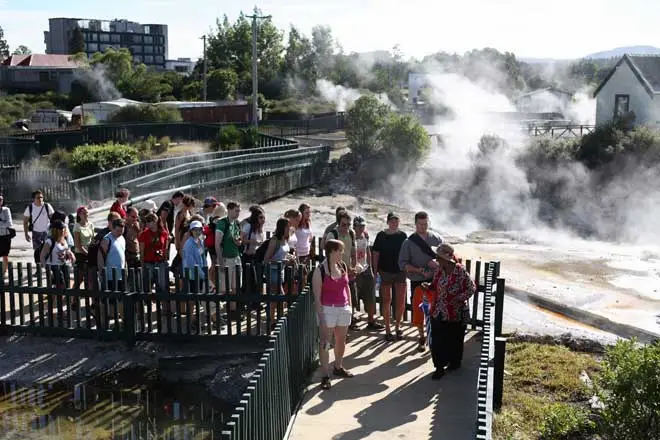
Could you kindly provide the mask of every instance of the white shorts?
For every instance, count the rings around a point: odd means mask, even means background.
[[[226,280],[224,267],[228,267],[229,277],[229,285],[234,286],[236,282],[236,278],[237,276],[241,277],[242,268],[241,267],[241,257],[236,257],[234,258],[225,258],[223,261],[224,266],[221,266],[219,285],[220,285],[219,293],[226,293],[228,290],[225,285]]]
[[[351,306],[347,305],[343,307],[335,307],[322,305],[322,309],[323,317],[328,328],[343,327],[347,327],[350,325],[352,317],[352,311]]]

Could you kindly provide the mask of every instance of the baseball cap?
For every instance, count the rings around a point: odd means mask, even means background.
[[[356,226],[366,226],[366,222],[364,218],[360,216],[356,216],[353,221],[354,228]]]
[[[189,228],[190,230],[195,229],[202,229],[203,227],[202,223],[200,221],[196,220],[190,223]]]
[[[389,212],[387,215],[387,220],[388,222],[393,219],[397,219],[398,220],[400,219],[398,215],[394,212]]]
[[[214,197],[208,197],[204,199],[203,204],[205,207],[216,206],[218,205],[218,202],[216,198]]]

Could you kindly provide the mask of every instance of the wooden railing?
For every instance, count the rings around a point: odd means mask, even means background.
[[[594,125],[582,125],[566,124],[562,125],[544,124],[537,125],[528,125],[524,127],[530,136],[549,136],[557,138],[566,137],[570,138],[573,137],[581,137],[594,131],[595,127]]]

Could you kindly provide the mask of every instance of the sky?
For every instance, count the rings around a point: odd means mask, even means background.
[[[463,53],[474,48],[493,47],[501,51],[511,51],[521,58],[548,58],[563,59],[578,58],[591,53],[623,46],[640,45],[660,46],[660,26],[656,25],[660,12],[660,3],[656,0],[562,0],[532,2],[528,0],[462,0],[454,2],[426,0],[283,0],[250,1],[244,0],[114,0],[110,1],[90,0],[0,0],[0,24],[11,48],[25,44],[35,53],[45,53],[43,31],[48,29],[48,17],[67,17],[107,19],[121,18],[142,23],[163,23],[169,26],[169,58],[185,57],[198,58],[203,52],[200,37],[215,27],[216,18],[225,14],[233,21],[241,11],[251,13],[255,5],[271,18],[280,29],[287,29],[293,24],[308,35],[314,25],[330,25],[335,38],[347,52],[364,52],[376,50],[388,50],[398,44],[405,55],[419,58],[440,51]]]

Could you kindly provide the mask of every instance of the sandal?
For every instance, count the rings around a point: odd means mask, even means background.
[[[345,367],[340,368],[336,368],[336,366],[333,370],[333,374],[336,376],[346,378],[350,378],[354,377],[354,374],[344,368]]]
[[[420,337],[419,340],[417,348],[418,353],[419,352],[424,352],[425,350],[426,337]]]
[[[398,329],[395,331],[396,335],[396,339],[398,340],[402,340],[403,338],[403,331],[399,329]]]
[[[395,341],[396,340],[395,336],[391,333],[386,333],[385,338],[386,341],[391,342]]]
[[[325,376],[322,378],[321,385],[321,389],[325,390],[329,390],[331,387],[331,383],[330,378],[329,376]]]

